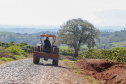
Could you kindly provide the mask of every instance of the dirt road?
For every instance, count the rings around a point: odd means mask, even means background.
[[[64,61],[60,61],[59,64],[59,66],[52,66],[52,60],[45,61],[41,59],[39,65],[36,65],[32,63],[32,58],[28,59],[27,59],[11,62],[4,64],[0,64],[0,84],[83,84],[83,82],[78,78],[72,73],[65,67],[62,66],[63,62]]]

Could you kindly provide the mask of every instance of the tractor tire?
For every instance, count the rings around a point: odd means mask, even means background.
[[[53,60],[52,64],[55,66],[58,66],[58,58],[57,60]],[[59,54],[59,48],[54,48],[54,54]]]
[[[51,63],[55,66],[58,66],[58,60],[53,60],[53,63]]]
[[[35,64],[39,64],[39,62],[40,58],[37,58],[33,57],[33,63]]]
[[[33,57],[33,62],[34,64],[38,64],[40,59],[40,58]],[[34,51],[40,52],[40,46],[35,46]]]

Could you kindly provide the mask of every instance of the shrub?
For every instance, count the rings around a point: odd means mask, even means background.
[[[108,59],[112,60],[116,60],[118,62],[125,62],[126,60],[126,48],[123,48],[121,47],[119,48],[106,49],[102,50],[97,49],[93,49],[86,51],[82,52],[84,53],[78,54],[80,55],[76,58],[78,59],[89,58],[94,58],[92,59],[96,58],[110,60]]]
[[[9,61],[13,61],[15,59],[9,58],[6,59]]]
[[[8,55],[7,50],[6,52],[4,47],[0,47],[0,58],[4,57],[8,57],[8,56],[7,53]]]
[[[90,50],[84,51],[84,52],[79,54],[77,58],[77,59],[90,58],[96,59],[99,58],[103,58],[102,54],[101,56],[101,51],[98,49],[88,49]]]
[[[106,59],[116,60],[118,62],[122,61],[122,62],[126,61],[126,48],[118,47],[117,48],[113,48],[108,50],[102,50],[102,54],[105,58]]]
[[[27,57],[27,53],[26,53],[28,50],[28,53],[33,53],[34,51],[34,46],[31,46],[26,43],[22,43],[24,44],[22,45],[14,43],[14,45],[10,45],[10,43],[2,43],[8,45],[7,48],[5,45],[4,48],[1,44],[0,47],[0,63],[2,63],[4,61],[11,61],[24,58],[25,57]],[[13,43],[12,41],[11,43]]]
[[[7,58],[3,57],[0,59],[2,61],[8,61]]]
[[[66,49],[60,49],[60,54],[62,55],[66,55],[73,56],[74,54],[74,50]]]
[[[14,54],[15,55],[26,55],[26,52],[23,50],[22,49],[20,46],[12,46],[8,47],[7,49],[4,49],[8,52],[10,52]]]

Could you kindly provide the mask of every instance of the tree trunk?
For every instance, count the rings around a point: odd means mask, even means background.
[[[77,57],[78,55],[79,49],[77,49],[79,48],[75,49],[74,57]]]

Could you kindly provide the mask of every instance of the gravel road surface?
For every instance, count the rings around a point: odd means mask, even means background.
[[[32,58],[29,59],[25,59],[17,61],[15,61],[3,64],[0,64],[0,84],[81,84],[83,83],[78,80],[80,79],[78,79],[66,68],[62,66],[63,62],[64,61],[59,61],[59,66],[52,66],[52,60],[45,61],[42,59],[41,59],[39,64],[38,65],[34,64],[33,65]]]

